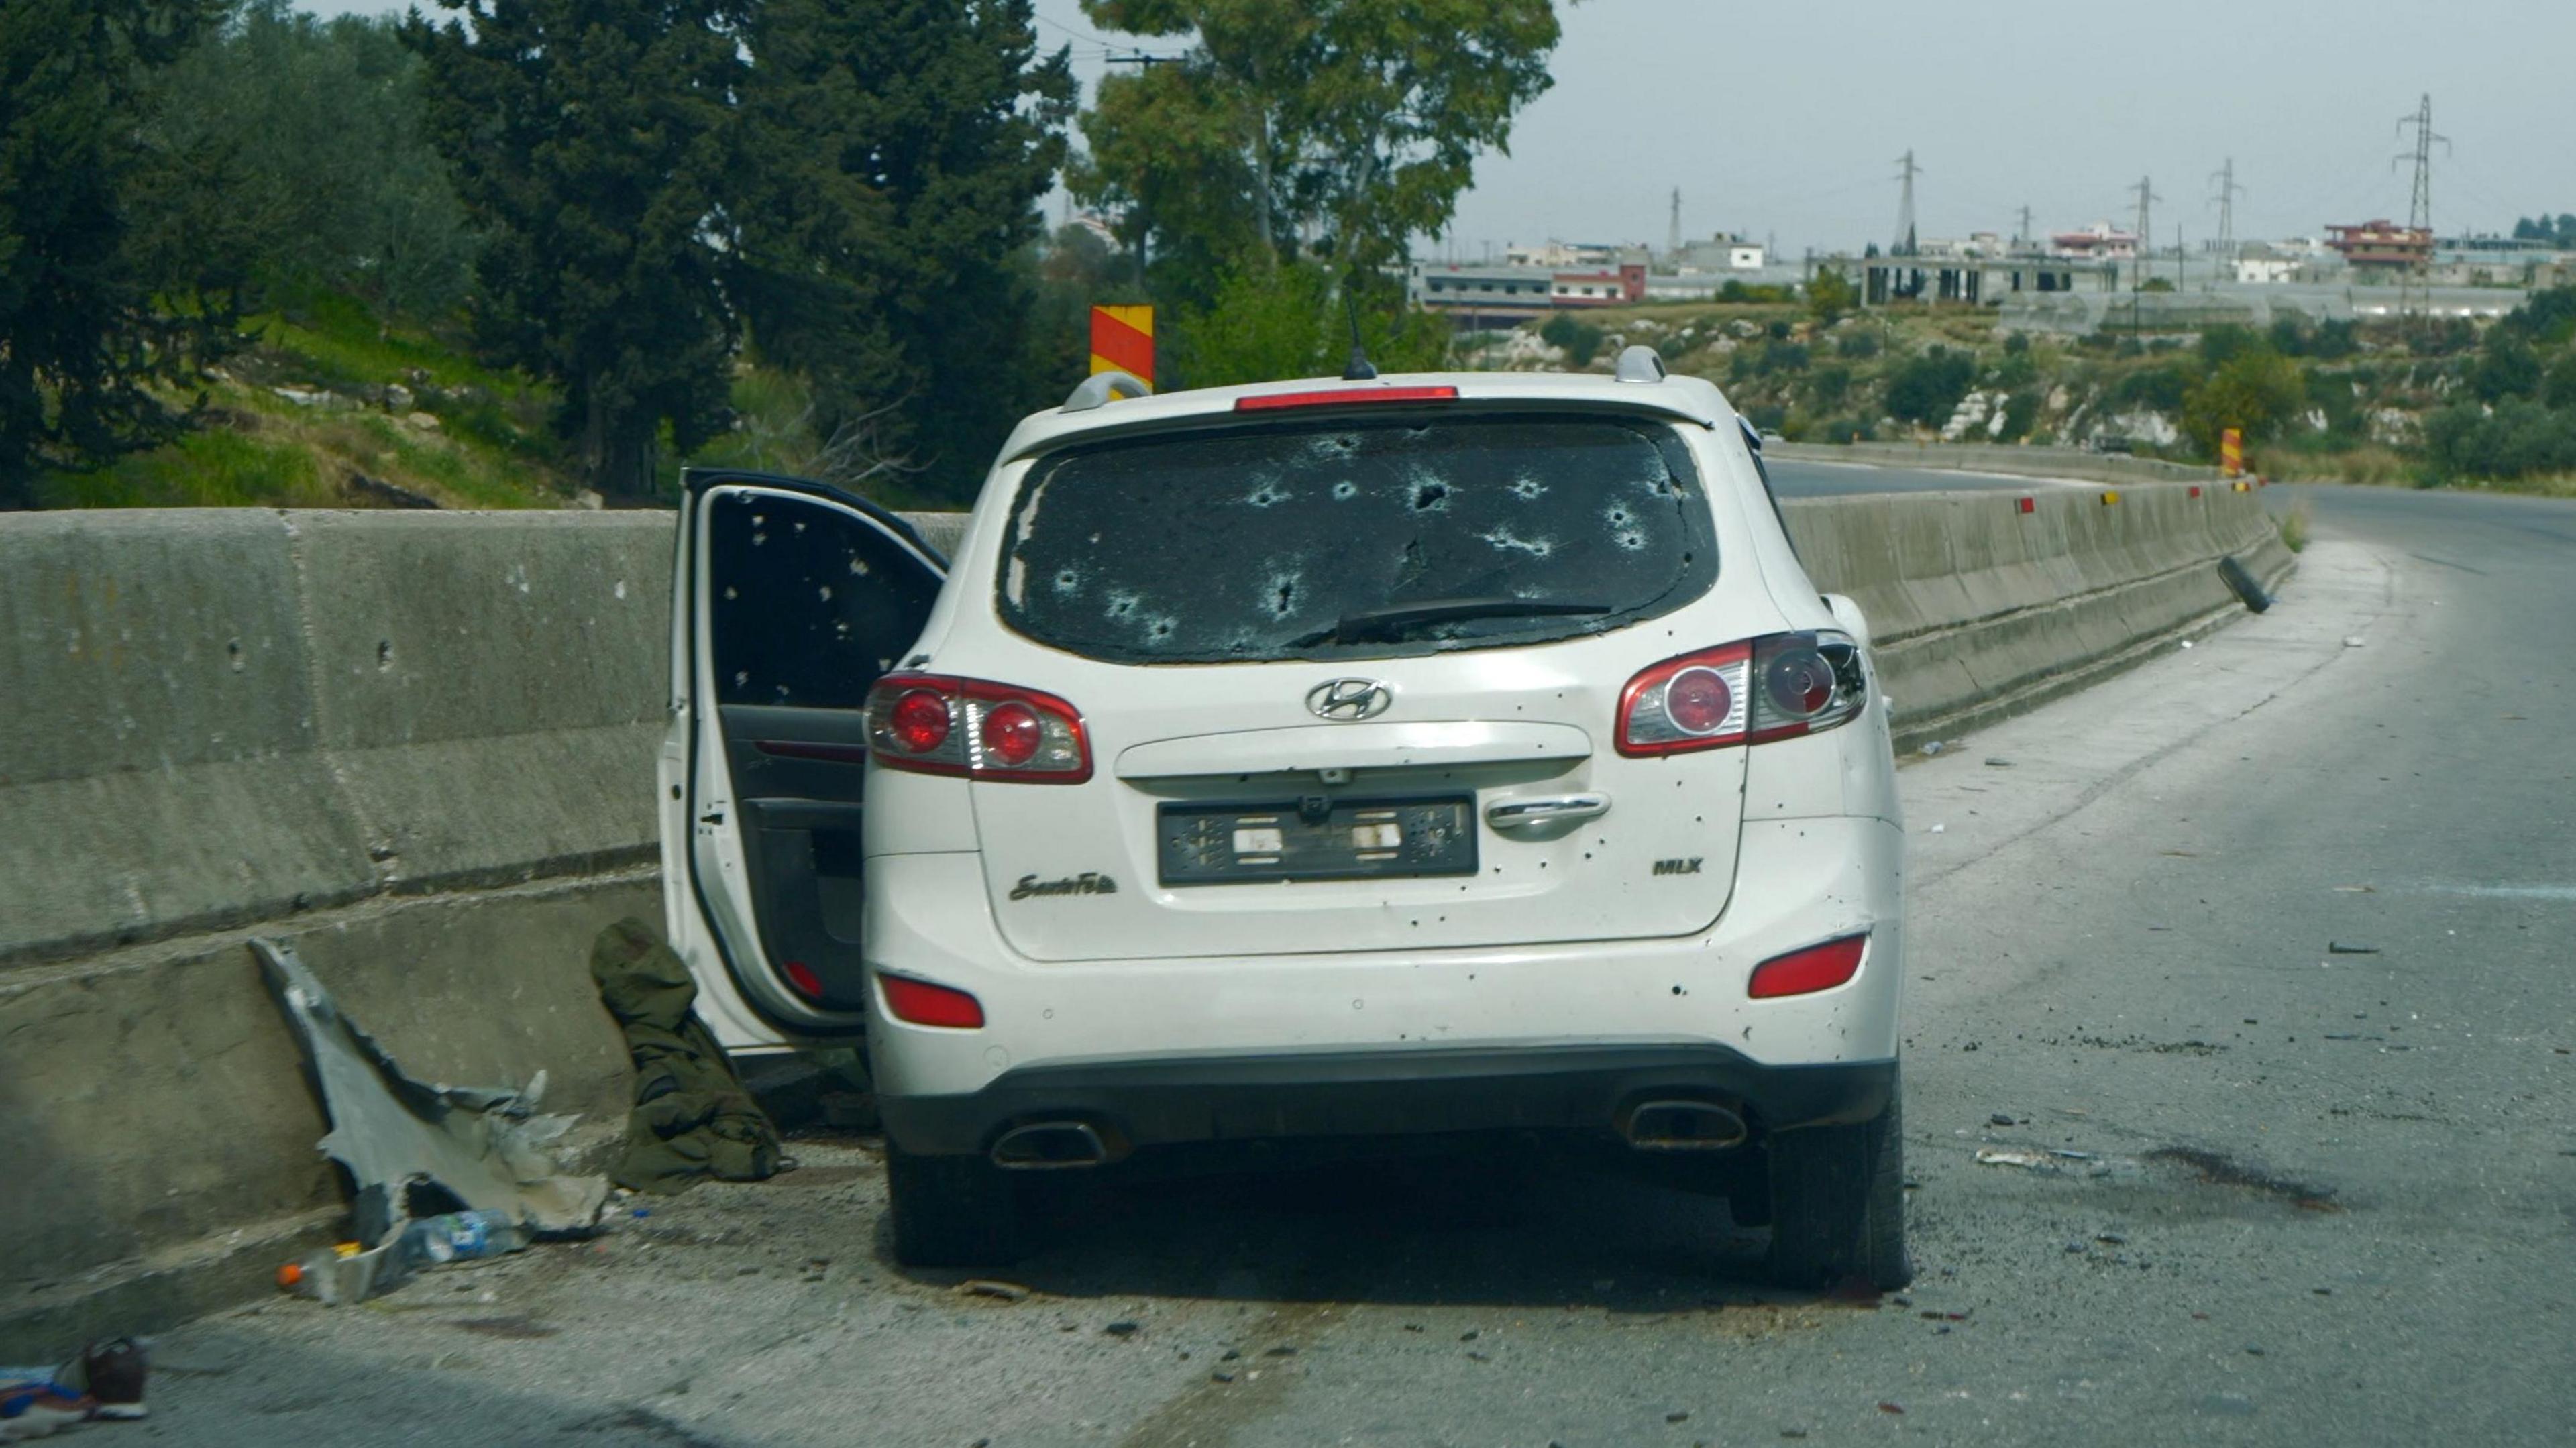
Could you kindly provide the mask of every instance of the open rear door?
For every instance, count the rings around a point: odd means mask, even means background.
[[[671,721],[659,768],[667,933],[699,985],[699,1013],[729,1050],[854,1042],[863,1027],[864,981],[860,958],[867,691],[919,638],[945,577],[945,561],[900,518],[860,499],[805,479],[697,469],[686,473],[674,572]]]

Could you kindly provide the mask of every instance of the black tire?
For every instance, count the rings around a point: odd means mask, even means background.
[[[1856,1277],[1882,1292],[1900,1289],[1912,1279],[1912,1266],[1906,1249],[1901,1131],[1901,1094],[1877,1118],[1857,1125],[1817,1127],[1780,1133],[1768,1141],[1773,1240],[1769,1258],[1770,1275],[1782,1285],[1804,1289],[1834,1287]]]
[[[888,1143],[886,1166],[893,1255],[899,1264],[916,1267],[1005,1266],[1023,1254],[1022,1227],[1015,1183],[980,1156],[915,1156]]]
[[[2261,584],[2244,564],[2232,556],[2221,557],[2219,568],[2223,579],[2249,610],[2258,614],[2269,610],[2272,600]]]

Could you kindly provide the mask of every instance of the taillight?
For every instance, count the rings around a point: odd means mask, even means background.
[[[890,1017],[912,1024],[955,1029],[978,1029],[986,1023],[979,1000],[968,992],[900,976],[880,974],[876,977]]]
[[[1055,695],[980,680],[910,673],[884,675],[871,691],[867,706],[871,752],[880,765],[913,771],[1003,781],[1074,784],[1089,780],[1092,768],[1086,733],[1078,709]]]
[[[1666,659],[1639,672],[1622,691],[1615,738],[1619,754],[1650,756],[1783,739],[1820,731],[1854,718],[1866,703],[1867,680],[1858,645],[1845,635],[1827,632],[1772,635]]]
[[[1866,933],[1838,939],[1766,960],[1753,970],[1747,987],[1751,998],[1775,998],[1816,992],[1845,984],[1856,974],[1866,950]]]

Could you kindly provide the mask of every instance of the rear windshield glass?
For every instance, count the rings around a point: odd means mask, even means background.
[[[1706,504],[1682,440],[1664,425],[1593,418],[1487,416],[1468,419],[1335,420],[1123,441],[1049,456],[1031,469],[1016,500],[1000,586],[1003,617],[1029,638],[1091,657],[1161,663],[1406,653],[1550,639],[1606,630],[1678,607],[1706,590],[1717,569]]]

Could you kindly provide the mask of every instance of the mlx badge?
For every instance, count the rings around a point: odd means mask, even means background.
[[[1086,871],[1077,876],[1042,881],[1034,873],[1022,876],[1008,896],[1015,901],[1036,897],[1076,895],[1102,895],[1119,893],[1113,878],[1103,873]]]
[[[1703,862],[1702,856],[1683,859],[1662,859],[1654,862],[1652,872],[1656,876],[1679,875],[1691,875],[1700,873]]]

